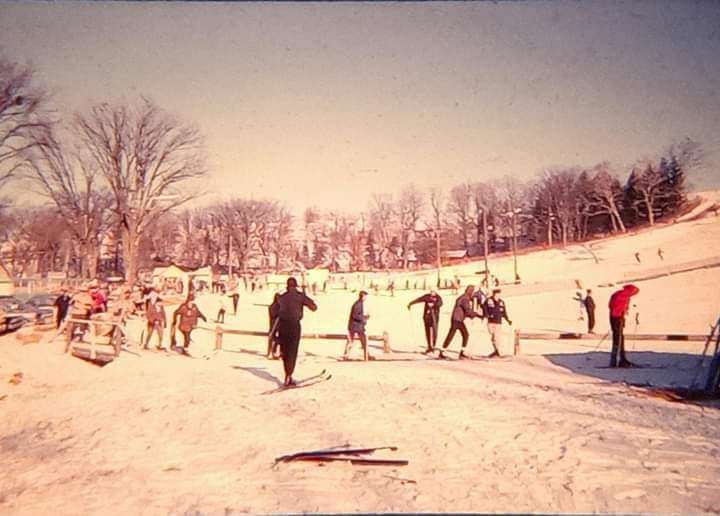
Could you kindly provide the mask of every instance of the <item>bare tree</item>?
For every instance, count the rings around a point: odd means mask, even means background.
[[[557,220],[563,247],[566,247],[570,236],[574,237],[577,232],[575,226],[578,212],[582,207],[580,202],[581,196],[579,189],[579,170],[575,168],[565,169],[547,169],[541,177],[539,185],[540,192],[538,198],[542,203],[541,213],[546,219],[548,226],[548,241],[551,242],[554,221]]]
[[[82,277],[96,277],[100,240],[109,223],[108,210],[110,203],[110,196],[100,183],[102,178],[92,162],[85,158],[77,151],[70,151],[63,147],[53,135],[48,132],[38,138],[39,144],[35,147],[32,157],[28,162],[31,171],[30,176],[41,189],[41,193],[52,201],[67,226],[70,233],[77,242],[81,250],[80,261],[80,273]]]
[[[424,205],[424,199],[421,191],[413,185],[409,185],[404,188],[399,197],[398,208],[401,231],[401,244],[403,252],[403,268],[407,270],[409,259],[410,245],[418,227]]]
[[[584,192],[584,197],[586,201],[586,215],[590,217],[603,214],[608,216],[612,225],[613,231],[619,231],[626,232],[627,230],[620,214],[620,209],[623,194],[622,189],[618,180],[610,171],[610,167],[607,162],[603,162],[592,168],[589,183],[589,189]]]
[[[468,235],[473,224],[472,210],[471,206],[472,194],[471,188],[469,184],[463,184],[455,186],[451,189],[447,208],[448,212],[453,216],[454,224],[461,236],[464,248],[467,250],[469,246],[469,240]]]
[[[10,180],[27,162],[28,152],[37,145],[37,135],[43,136],[50,126],[47,114],[42,111],[46,100],[45,94],[33,85],[33,74],[30,68],[21,66],[0,58],[0,187]]]
[[[667,178],[661,169],[650,161],[643,161],[635,165],[630,174],[628,181],[628,188],[638,197],[633,201],[633,206],[637,212],[643,214],[651,226],[655,223],[656,216],[662,212],[661,204],[667,193],[666,187]]]
[[[489,249],[488,220],[492,217],[496,218],[500,205],[495,187],[489,183],[476,183],[470,186],[473,195],[474,213],[474,222],[476,229],[476,237],[478,244],[482,238],[485,269],[485,282],[489,286],[489,265],[488,261]]]
[[[435,238],[436,268],[437,266],[437,286],[440,287],[440,276],[442,265],[442,248],[441,241],[443,221],[443,193],[438,186],[430,189],[429,200],[432,212],[433,222],[433,227]]]
[[[95,165],[105,178],[111,190],[114,202],[113,209],[121,227],[125,270],[127,281],[134,282],[137,275],[139,242],[149,223],[169,211],[198,196],[197,191],[182,191],[180,187],[202,176],[205,172],[202,156],[202,143],[198,130],[179,121],[163,111],[150,101],[143,99],[137,107],[101,105],[95,106],[86,114],[77,114],[76,120],[83,142],[91,154]]]
[[[388,249],[392,241],[392,234],[397,215],[392,195],[388,194],[374,194],[371,203],[369,211],[370,217],[370,221],[374,236],[382,250]]]
[[[511,247],[513,254],[515,280],[517,283],[520,279],[518,271],[517,258],[517,250],[518,222],[526,204],[528,191],[527,187],[512,176],[505,176],[498,184],[498,188],[500,205],[504,211],[503,215],[500,219],[506,226],[509,230],[511,237]]]

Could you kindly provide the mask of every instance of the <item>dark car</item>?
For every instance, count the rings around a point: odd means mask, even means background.
[[[55,301],[57,296],[50,294],[40,294],[32,297],[28,299],[27,304],[31,305],[38,309],[48,309],[51,311],[53,310]]]
[[[0,308],[5,312],[7,317],[22,317],[29,321],[34,321],[41,322],[51,318],[53,313],[52,304],[49,306],[37,306],[29,302],[24,302],[13,296],[0,297]],[[41,303],[39,298],[36,302]]]

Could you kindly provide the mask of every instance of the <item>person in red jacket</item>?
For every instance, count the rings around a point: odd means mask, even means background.
[[[636,286],[629,284],[612,294],[609,303],[610,324],[612,333],[612,349],[610,361],[610,367],[631,367],[634,365],[626,358],[624,344],[624,333],[625,319],[630,303],[631,297],[637,294],[639,290]]]

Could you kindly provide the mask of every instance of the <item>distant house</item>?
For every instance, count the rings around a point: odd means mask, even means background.
[[[441,256],[443,262],[454,262],[463,260],[467,258],[468,254],[467,250],[464,249],[460,250],[454,250],[442,251]]]
[[[15,288],[13,279],[9,272],[1,261],[0,263],[0,296],[12,296],[15,292]]]

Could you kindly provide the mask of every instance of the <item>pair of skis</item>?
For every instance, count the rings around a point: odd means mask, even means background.
[[[302,452],[283,456],[275,458],[275,464],[282,462],[302,461],[325,462],[348,462],[353,465],[407,466],[409,461],[402,459],[396,459],[374,458],[368,456],[379,450],[386,450],[395,451],[399,448],[395,446],[383,446],[385,447],[363,448],[355,448],[333,449]]]
[[[295,389],[308,387],[330,380],[333,376],[324,368],[320,373],[298,381],[291,385],[283,385],[277,388],[261,393],[264,395],[272,394]]]
[[[461,352],[448,349],[436,348],[431,352],[426,351],[425,354],[429,355],[437,352],[438,356],[431,357],[436,360],[453,360],[484,361],[494,361],[501,360],[499,361],[511,360],[512,357],[508,356],[494,355],[496,356],[480,356],[464,354],[460,356]],[[455,358],[451,358],[446,355],[449,353],[456,356]]]

